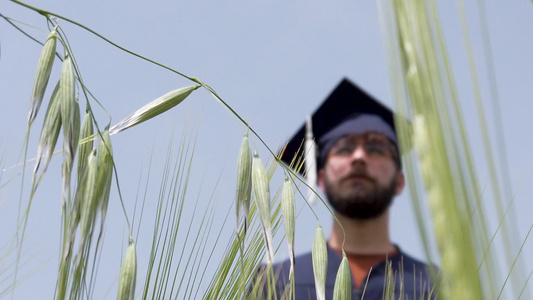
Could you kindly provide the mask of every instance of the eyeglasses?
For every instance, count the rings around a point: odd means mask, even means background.
[[[348,136],[339,139],[330,149],[330,154],[341,156],[346,155],[350,155],[361,145],[367,155],[373,157],[390,157],[394,158],[397,154],[396,147],[384,136],[380,134],[370,133],[369,134]]]

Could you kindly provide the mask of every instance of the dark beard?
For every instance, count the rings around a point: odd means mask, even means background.
[[[396,178],[395,176],[387,186],[381,186],[374,180],[363,173],[350,174],[350,176],[355,175],[363,176],[370,181],[371,186],[353,185],[342,187],[335,187],[326,176],[324,179],[325,188],[325,192],[329,202],[335,211],[349,218],[353,219],[366,220],[376,218],[382,215],[392,203],[396,188]],[[343,183],[342,180],[338,182]]]

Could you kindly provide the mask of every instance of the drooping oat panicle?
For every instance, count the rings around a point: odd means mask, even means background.
[[[186,98],[195,90],[201,86],[197,85],[198,86],[191,86],[177,89],[167,93],[145,105],[118,123],[110,129],[110,134],[113,135],[124,130],[139,124],[152,118],[168,110],[182,102]]]
[[[33,88],[30,111],[28,117],[28,121],[31,125],[37,115],[43,99],[48,83],[51,72],[53,66],[56,48],[57,36],[56,26],[50,33],[46,41],[42,50],[38,64],[36,75]]]
[[[345,253],[343,250],[343,257],[337,273],[334,289],[333,296],[333,300],[351,300],[351,288],[352,290],[351,283],[352,281],[349,264]]]
[[[316,295],[318,300],[325,300],[325,286],[327,271],[328,259],[327,252],[327,248],[324,233],[322,227],[318,224],[315,234],[312,251],[313,270],[314,274]]]
[[[270,199],[269,182],[265,168],[257,152],[254,151],[252,167],[252,174],[253,188],[255,197],[261,220],[263,233],[267,249],[267,263],[272,264],[274,257],[274,252],[272,240],[272,236],[270,206]]]
[[[136,282],[137,264],[136,253],[136,248],[135,243],[131,242],[128,247],[121,267],[119,281],[119,285],[117,297],[118,300],[130,300],[134,299],[135,288]]]
[[[70,182],[74,159],[79,141],[80,119],[79,105],[75,95],[75,77],[73,64],[69,54],[67,53],[62,65],[62,69],[60,79],[60,91],[59,91],[61,102],[61,118],[63,130],[63,165],[62,169],[63,185],[63,204],[67,201],[70,186]]]
[[[81,143],[78,147],[78,165],[77,169],[78,175],[78,182],[80,182],[82,177],[84,173],[84,170],[87,164],[88,157],[93,148],[93,140],[89,140],[86,142]],[[80,133],[80,137],[79,140],[81,141],[86,138],[92,136],[94,133],[94,128],[92,120],[92,116],[90,111],[87,111],[82,122]]]
[[[252,182],[252,156],[249,144],[248,133],[246,133],[242,141],[238,158],[237,183],[236,190],[236,211],[237,223],[236,228],[238,231],[241,214],[242,212],[244,215],[244,232],[246,233],[248,221],[248,217],[250,206]]]
[[[74,138],[74,131],[75,127],[74,123],[75,119],[75,111],[77,110],[79,116],[79,105],[75,105],[77,104],[75,93],[75,80],[74,67],[70,55],[67,53],[65,58],[62,64],[62,68],[60,78],[60,86],[59,93],[61,101],[61,114],[64,133],[65,138],[72,139]],[[77,148],[77,144],[71,144],[67,150],[69,155],[73,157],[74,153],[73,149]],[[76,140],[79,136],[79,131],[75,136]]]
[[[37,152],[36,162],[33,173],[35,178],[37,171],[42,167],[42,173],[45,173],[53,154],[61,128],[61,115],[60,108],[61,102],[59,98],[59,82],[53,92],[46,113],[44,120]]]
[[[295,211],[294,194],[290,178],[286,174],[285,178],[282,191],[281,206],[284,225],[286,238],[288,244],[289,256],[291,264],[290,274],[292,274],[294,270],[295,262],[294,241],[295,237]]]

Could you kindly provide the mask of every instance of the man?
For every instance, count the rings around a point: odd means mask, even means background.
[[[352,278],[352,299],[428,299],[432,290],[429,273],[425,264],[409,256],[390,240],[389,231],[389,208],[393,198],[401,193],[405,186],[405,182],[392,112],[345,78],[312,116],[313,132],[318,145],[318,184],[325,194],[339,222],[334,222],[331,234],[327,242],[328,250],[328,267],[326,283],[326,299],[332,299],[334,283],[344,249],[349,261]],[[311,253],[296,257],[295,274],[295,299],[316,299]],[[302,148],[306,126],[302,127],[286,145],[282,160],[289,165],[293,162],[302,164],[304,152]],[[276,286],[278,300],[289,285],[289,274],[290,262],[287,260],[273,267],[279,275]]]

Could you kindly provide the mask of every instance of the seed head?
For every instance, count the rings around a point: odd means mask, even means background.
[[[77,169],[78,175],[78,183],[81,179],[81,177],[87,164],[87,160],[89,155],[92,150],[93,146],[93,140],[89,140],[83,143],[78,146],[78,165]],[[82,122],[80,133],[80,141],[84,139],[93,135],[94,133],[94,128],[93,126],[91,112],[87,111]]]
[[[110,129],[110,134],[112,135],[141,123],[154,117],[166,111],[179,104],[195,90],[201,86],[190,86],[188,87],[182,88],[169,92],[145,105],[118,123]]]
[[[38,112],[42,102],[44,94],[46,90],[53,65],[56,48],[57,32],[56,33],[56,26],[50,33],[43,47],[38,64],[36,75],[33,88],[31,104],[31,108],[28,117],[28,122],[31,123],[33,122]]]
[[[53,92],[46,113],[41,133],[39,144],[38,146],[36,163],[33,171],[34,177],[41,166],[42,166],[42,173],[46,172],[46,170],[52,157],[57,141],[61,127],[60,99],[59,98],[59,82]]]
[[[335,300],[351,300],[351,281],[352,281],[349,264],[346,255],[343,250],[343,257],[337,273],[336,279],[334,287],[333,298]]]
[[[312,253],[313,268],[315,281],[315,288],[318,300],[325,300],[325,284],[327,272],[328,257],[327,256],[327,248],[323,230],[320,225],[318,225],[316,231],[313,244]]]
[[[266,242],[267,250],[267,259],[269,263],[273,262],[274,251],[273,246],[272,239],[271,226],[270,203],[269,181],[263,164],[256,151],[253,156],[252,177],[254,193],[262,224],[264,237]]]
[[[295,224],[294,201],[294,194],[291,181],[288,176],[286,176],[284,182],[282,191],[281,206],[284,225],[289,251],[289,255],[291,263],[291,270],[295,269],[294,268],[295,260],[294,248],[295,230]]]
[[[252,157],[248,139],[248,134],[246,133],[242,141],[239,154],[238,161],[237,179],[236,194],[237,201],[236,205],[237,227],[238,229],[239,225],[239,221],[241,217],[241,209],[244,209],[245,227],[245,232],[247,227],[247,219],[249,211],[251,195],[252,181]]]
[[[129,300],[134,299],[135,288],[136,282],[136,252],[135,243],[131,242],[126,252],[121,268],[119,280],[119,287],[117,297],[118,300]]]

